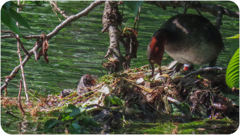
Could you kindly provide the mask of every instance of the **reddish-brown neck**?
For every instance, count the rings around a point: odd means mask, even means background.
[[[161,66],[161,62],[163,57],[164,51],[164,45],[166,44],[167,40],[167,32],[166,34],[165,30],[158,30],[153,36],[151,41],[149,45],[150,49],[150,56],[152,61],[153,59],[155,64],[156,63],[160,66]]]

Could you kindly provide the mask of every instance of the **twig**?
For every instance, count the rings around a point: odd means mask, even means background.
[[[127,81],[128,82],[129,82],[133,85],[138,87],[148,92],[149,93],[150,93],[154,90],[153,89],[144,87],[144,86],[136,84],[137,83],[132,80],[128,79],[124,77],[122,78]]]
[[[239,12],[235,11],[232,11],[228,9],[226,9],[219,5],[215,4],[204,4],[200,2],[196,1],[188,2],[190,1],[146,1],[146,2],[154,4],[157,6],[162,7],[160,8],[166,9],[167,6],[170,6],[175,8],[178,7],[183,7],[184,3],[188,3],[189,4],[188,7],[189,8],[197,10],[204,12],[208,12],[215,16],[216,16],[215,26],[219,29],[222,24],[222,16],[225,15],[226,15],[230,17],[239,18]]]
[[[18,100],[18,104],[21,111],[24,116],[25,112],[22,107],[21,100],[21,96],[22,84],[22,80],[20,78],[20,83],[19,87],[20,85],[19,89]]]
[[[20,65],[16,66],[10,74],[9,77],[6,78],[4,83],[1,87],[1,91],[6,87],[8,83],[11,79],[12,78],[14,78],[18,72],[20,68]],[[24,66],[29,59],[33,53],[35,51],[36,51],[41,47],[42,43],[40,43],[35,46],[29,51],[28,50],[29,55],[28,56],[27,54],[22,62],[22,66]]]
[[[39,37],[42,35],[29,35],[27,36],[22,36],[22,38],[27,39],[41,38]],[[8,38],[13,38],[15,37],[11,34],[7,35],[5,35],[1,36],[1,39]],[[2,33],[12,33],[14,32],[8,30],[1,30]],[[6,32],[3,32],[5,31],[6,31]],[[7,32],[7,31],[8,31],[10,32]]]
[[[24,51],[26,55],[29,55],[28,51],[26,50],[21,41],[18,37],[18,36],[13,33],[12,31],[6,30],[1,30],[2,33],[11,33],[11,34],[17,41],[17,43],[18,41],[20,45],[22,50]]]
[[[1,39],[8,38],[13,38],[13,36],[9,34],[7,35],[3,35],[2,34]],[[2,30],[1,29],[1,31],[2,31]]]
[[[136,17],[135,16],[134,26],[134,30],[138,31],[139,23],[140,16],[141,8],[141,7],[139,7],[139,10]],[[137,22],[137,28],[135,30],[135,26]]]
[[[20,119],[20,118],[12,114],[11,112],[7,111],[5,113],[10,115],[16,118]]]
[[[19,85],[14,84],[9,82],[8,84],[12,85],[19,88]],[[1,81],[4,81],[2,78]]]
[[[189,77],[189,76],[198,74],[208,71],[222,70],[226,70],[226,68],[220,67],[208,67],[204,68],[201,68],[195,71],[193,71],[184,76],[184,78]]]
[[[141,9],[141,7],[139,7],[138,20],[137,24],[137,28],[136,31],[138,31],[140,19]]]
[[[54,3],[57,1],[54,2],[51,0],[50,4],[55,7],[52,9],[55,13],[57,16],[57,13],[55,11],[57,10],[64,18],[68,18],[68,16],[63,13],[65,12],[61,10],[57,5],[57,3]]]
[[[222,15],[226,15],[230,17],[239,18],[239,12],[237,11],[232,11],[228,9],[226,9],[219,5],[213,4],[215,5],[211,4],[204,4],[200,2],[196,1],[194,1],[189,4],[188,8],[192,9],[196,9],[201,11],[204,12],[208,12],[214,15],[215,16],[217,16],[219,12],[219,10],[222,10]],[[165,8],[168,6],[175,7],[173,8],[179,7],[183,7],[181,3],[185,1],[145,1],[147,2],[155,5],[159,7],[164,9]]]
[[[29,103],[29,99],[27,91],[27,86],[25,78],[24,69],[22,63],[22,59],[20,51],[20,47],[19,47],[21,43],[22,46],[22,43],[19,38],[19,37],[18,33],[16,36],[13,32],[12,35],[16,37],[17,41],[17,46],[19,59],[20,63],[20,67],[22,75],[23,83],[26,97],[27,103]],[[17,1],[18,5],[20,5],[20,0]],[[18,22],[16,23],[17,27],[19,27],[19,23]],[[19,8],[17,8],[17,13],[19,13]],[[27,53],[25,53],[29,55],[29,53],[24,49]]]

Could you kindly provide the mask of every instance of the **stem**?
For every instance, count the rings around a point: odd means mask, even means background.
[[[22,76],[24,87],[26,97],[27,103],[29,103],[29,99],[27,91],[27,86],[24,73],[24,69],[22,63],[22,59],[20,51],[20,44],[19,40],[20,42],[19,36],[20,35],[16,34],[17,39],[19,39],[17,42],[18,55],[19,57],[20,65]],[[17,21],[16,23],[17,27],[19,27],[19,23]],[[18,0],[18,5],[20,5],[20,0]],[[17,8],[17,13],[19,13],[19,8]]]
[[[25,112],[22,107],[21,100],[21,96],[22,84],[22,80],[20,78],[20,84],[19,88],[18,101],[19,108],[24,116]]]

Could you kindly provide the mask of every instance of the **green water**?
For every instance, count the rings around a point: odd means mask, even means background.
[[[45,95],[53,93],[58,93],[64,89],[75,88],[80,77],[85,74],[92,74],[100,76],[104,75],[107,71],[102,66],[102,61],[106,61],[104,57],[107,51],[109,44],[109,40],[108,33],[101,33],[102,27],[101,20],[104,7],[104,3],[94,9],[86,16],[79,19],[63,29],[54,37],[48,41],[50,45],[48,51],[49,63],[45,63],[43,56],[40,60],[35,61],[33,56],[29,59],[24,68],[25,75],[28,88]],[[173,9],[172,7],[167,7],[166,11],[148,3],[144,3],[142,7],[138,35],[139,46],[137,55],[138,59],[133,59],[131,63],[131,68],[135,67],[139,67],[143,65],[148,64],[146,50],[151,37],[153,34],[160,26],[164,22],[172,16],[183,12],[182,8]],[[26,4],[20,12],[23,17],[27,19],[32,30],[29,30],[20,26],[20,30],[23,35],[38,35],[42,33],[47,34],[53,30],[60,23],[58,17],[63,21],[64,19],[58,12],[58,16],[54,14],[49,3],[45,2],[42,6],[37,6],[33,4]],[[218,66],[226,67],[230,58],[230,46],[238,45],[238,40],[226,40],[225,37],[229,37],[239,33],[239,19],[223,16],[223,24],[220,28],[226,49],[221,54],[217,62]],[[19,64],[16,41],[13,39],[1,39],[1,79],[10,74],[14,67]],[[70,2],[58,2],[58,5],[61,10],[65,10],[66,15],[70,16],[79,12],[86,8],[91,3],[86,1],[72,1]],[[134,15],[130,9],[125,6],[123,20],[126,21],[123,25],[123,27],[133,27]],[[10,129],[12,133],[18,133],[17,129],[10,123],[17,122],[9,117],[6,117],[2,110],[2,117],[1,121],[5,128]],[[212,3],[219,4],[233,11],[238,11],[238,6],[231,2],[210,2]],[[8,84],[8,96],[16,97],[18,93],[18,88]],[[30,40],[22,39],[23,44],[28,51],[35,45],[36,40]],[[215,21],[215,17],[209,13],[201,13],[214,23]],[[10,82],[17,85],[20,78],[20,71],[15,78]],[[163,65],[167,64],[173,60],[166,54],[163,55],[167,59],[163,61]],[[188,13],[198,14],[195,10],[188,10]],[[37,133],[37,132],[28,127],[28,132]],[[6,30],[7,28],[1,22],[1,29]],[[125,56],[123,47],[121,46],[122,52]],[[8,128],[5,124],[7,125],[7,120],[10,124]],[[122,10],[121,5],[119,10]],[[24,57],[23,52],[21,57]],[[3,83],[1,80],[1,86]]]

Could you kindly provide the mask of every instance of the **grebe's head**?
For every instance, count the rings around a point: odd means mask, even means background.
[[[168,33],[170,33],[166,30],[164,29],[160,29],[156,32],[155,32],[148,46],[147,51],[148,60],[150,64],[152,67],[152,77],[154,73],[154,63],[159,64],[157,65],[161,66],[161,64],[164,52],[164,45],[166,44],[168,37]]]

